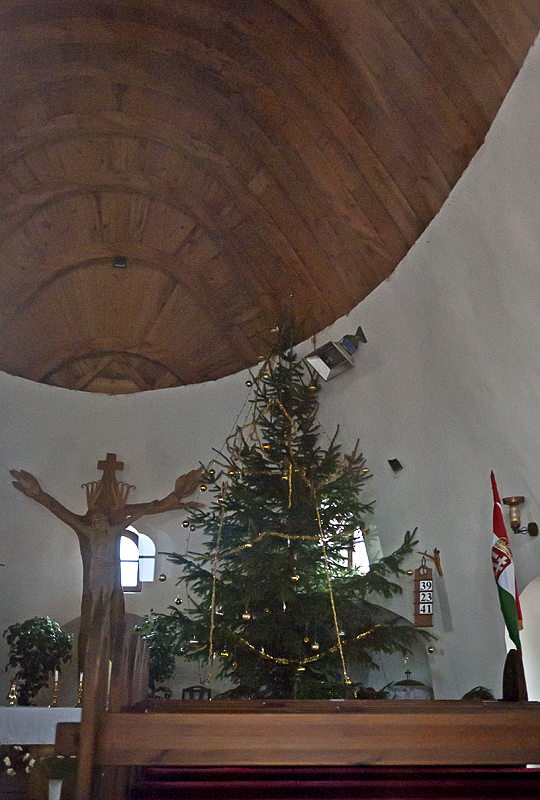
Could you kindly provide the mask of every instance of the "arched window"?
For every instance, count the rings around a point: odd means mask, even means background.
[[[154,543],[150,537],[137,531],[133,526],[129,526],[120,540],[121,583],[124,592],[142,592],[142,582],[152,582],[154,579],[156,548]]]
[[[363,533],[361,530],[356,530],[350,541],[350,544],[346,551],[347,563],[348,567],[364,575],[368,573],[370,569],[370,562]]]

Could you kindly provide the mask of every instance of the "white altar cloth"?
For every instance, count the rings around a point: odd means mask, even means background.
[[[54,708],[28,707],[0,707],[0,744],[55,744],[56,722],[81,722],[81,708],[60,707]]]

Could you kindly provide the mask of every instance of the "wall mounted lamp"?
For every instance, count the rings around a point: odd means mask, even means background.
[[[354,365],[352,356],[357,349],[360,342],[364,343],[368,342],[361,327],[359,326],[354,334],[347,334],[338,342],[329,342],[321,346],[305,357],[305,361],[312,366],[325,381],[329,380],[349,369]]]
[[[510,526],[515,534],[521,533],[524,534],[528,534],[531,536],[538,536],[539,529],[537,523],[531,522],[525,527],[521,527],[521,522],[520,505],[524,503],[526,497],[522,496],[511,496],[502,499],[502,502],[509,507]]]

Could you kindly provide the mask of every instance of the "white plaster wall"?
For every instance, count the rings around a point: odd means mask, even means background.
[[[490,564],[492,498],[489,471],[494,469],[501,495],[524,494],[523,521],[540,519],[540,142],[540,50],[537,42],[506,100],[484,144],[436,219],[391,277],[345,318],[319,337],[319,342],[351,332],[361,323],[369,341],[356,355],[356,369],[328,384],[321,416],[329,425],[340,419],[343,441],[359,438],[374,474],[370,489],[377,500],[375,519],[387,553],[397,543],[403,531],[418,525],[421,549],[439,548],[453,619],[453,632],[443,632],[439,619],[435,629],[440,638],[431,662],[436,697],[458,697],[478,683],[500,695],[505,646],[504,630]],[[511,535],[520,592],[540,571],[540,539]],[[395,456],[405,465],[396,479],[386,462]],[[540,699],[540,686],[529,674],[530,699]],[[410,594],[395,606],[404,614]],[[537,651],[525,660],[540,660]]]
[[[96,463],[108,452],[116,452],[126,467],[118,476],[137,487],[130,499],[144,501],[162,497],[171,491],[177,476],[213,458],[212,447],[221,447],[234,425],[248,392],[243,381],[229,379],[206,385],[121,397],[85,394],[39,385],[0,372],[1,419],[0,436],[0,561],[6,565],[0,568],[0,632],[9,625],[31,617],[49,615],[63,624],[79,615],[82,572],[76,535],[47,511],[12,488],[9,468],[24,469],[35,475],[45,489],[73,511],[84,514],[86,507],[83,482],[100,478]],[[175,568],[161,555],[156,570],[169,576],[165,583],[144,584],[142,595],[127,595],[126,610],[141,615],[154,609],[165,610],[178,594]],[[185,550],[188,531],[181,526],[184,512],[170,512],[141,519],[136,527],[154,538],[159,551]],[[182,684],[198,682],[196,668],[185,669]],[[0,671],[0,698],[7,693],[7,675]],[[7,647],[0,641],[0,666],[7,662]]]
[[[398,544],[406,529],[418,526],[421,549],[440,548],[454,630],[444,631],[436,608],[437,651],[430,658],[436,697],[455,698],[480,683],[500,696],[505,640],[490,563],[492,501],[488,474],[494,469],[501,494],[525,494],[524,521],[540,519],[540,165],[540,48],[535,45],[485,143],[436,219],[392,276],[347,317],[319,336],[319,342],[338,337],[362,324],[369,341],[357,352],[355,369],[324,386],[320,420],[330,436],[339,421],[345,450],[358,438],[374,475],[367,490],[377,501],[374,520],[386,554]],[[0,374],[2,426],[0,430],[0,501],[2,510],[0,543],[1,627],[37,614],[50,614],[63,623],[78,614],[81,573],[77,544],[71,531],[10,487],[8,468],[25,468],[40,478],[44,487],[76,512],[85,510],[81,482],[97,478],[96,462],[111,450],[127,463],[123,478],[137,486],[136,498],[146,500],[169,492],[178,474],[212,458],[212,447],[221,447],[243,406],[247,394],[243,374],[210,384],[125,397],[94,396],[54,389]],[[158,549],[185,548],[186,530],[180,526],[181,515],[171,514],[142,521],[139,528],[157,538]],[[521,589],[540,573],[540,541],[517,535],[513,540],[518,579]],[[170,567],[160,567],[171,576],[127,602],[133,613],[164,609],[177,596]],[[412,581],[403,579],[404,595],[393,608],[408,617],[412,615]],[[387,464],[394,456],[405,465],[396,479]]]

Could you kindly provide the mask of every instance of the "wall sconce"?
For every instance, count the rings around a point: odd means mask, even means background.
[[[502,499],[502,502],[509,507],[509,513],[510,525],[514,533],[528,534],[533,537],[538,535],[538,524],[534,522],[530,522],[526,527],[521,527],[521,518],[519,506],[525,502],[525,496],[511,496]]]
[[[354,365],[352,356],[357,349],[360,342],[364,343],[368,342],[361,327],[359,326],[354,334],[347,334],[338,342],[329,342],[316,349],[312,353],[305,357],[305,361],[312,366],[325,381],[329,380],[349,369]]]

